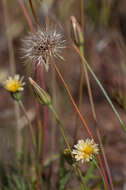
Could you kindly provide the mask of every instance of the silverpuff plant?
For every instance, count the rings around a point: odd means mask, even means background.
[[[64,47],[65,49],[65,43],[64,36],[60,33],[57,32],[56,29],[52,29],[48,28],[44,29],[40,28],[36,31],[37,32],[31,33],[22,40],[23,42],[22,49],[24,56],[24,58],[28,59],[30,61],[35,64],[42,64],[44,65],[46,70],[48,71],[49,67],[49,59],[53,57],[63,59],[62,55],[61,57],[61,52]]]

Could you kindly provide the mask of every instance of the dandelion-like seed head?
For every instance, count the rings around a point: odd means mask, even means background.
[[[93,139],[92,140],[88,139],[84,140],[86,141],[82,140],[78,140],[78,142],[75,146],[74,144],[75,150],[74,148],[72,152],[75,156],[76,161],[80,161],[80,159],[82,163],[84,162],[88,162],[93,159],[93,157],[97,154],[98,154],[99,151],[98,144],[95,143]]]
[[[63,35],[57,32],[56,30],[48,29],[42,30],[40,29],[34,33],[30,33],[29,35],[24,38],[23,43],[23,48],[24,58],[27,58],[34,63],[39,63],[44,64],[45,67],[48,72],[49,63],[49,59],[52,57],[57,57],[63,59],[61,55],[60,54],[62,49],[65,47],[64,44],[65,41]]]
[[[4,88],[8,91],[14,93],[16,92],[23,91],[24,88],[22,87],[25,85],[25,81],[24,83],[23,80],[24,77],[19,78],[21,77],[17,74],[18,75],[16,75],[13,77],[9,77],[4,83]]]

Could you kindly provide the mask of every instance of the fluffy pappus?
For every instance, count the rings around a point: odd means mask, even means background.
[[[32,63],[37,64],[44,64],[45,67],[48,72],[49,65],[49,61],[51,57],[53,57],[62,59],[64,58],[60,55],[63,48],[65,48],[65,43],[64,36],[56,31],[55,29],[50,29],[46,28],[45,30],[41,29],[37,29],[39,30],[34,33],[31,33],[22,40],[23,44],[22,50],[24,55],[23,57],[30,60]]]

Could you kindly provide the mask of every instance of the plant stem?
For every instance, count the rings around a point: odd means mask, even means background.
[[[32,140],[34,151],[36,151],[36,142],[34,134],[31,123],[28,117],[24,106],[21,100],[19,100],[18,103],[20,107],[23,112],[26,119],[28,123],[28,125],[30,129]]]
[[[83,60],[84,61],[83,64],[85,64],[88,69],[95,80],[103,93],[109,104],[115,114],[121,125],[123,130],[124,130],[125,133],[126,131],[126,127],[124,123],[121,119],[118,112],[117,111],[112,102],[107,93],[101,84],[99,80],[95,74],[92,70],[85,58],[81,55],[79,50],[73,43],[73,46],[75,50],[80,56]]]
[[[84,79],[84,75],[82,67],[82,64],[80,67],[80,78],[79,93],[79,100],[78,107],[80,111],[82,100],[82,94]],[[81,21],[82,31],[83,37],[84,35],[84,0],[80,0],[80,13]],[[73,138],[75,143],[77,139],[78,129],[78,125],[79,127],[78,122],[78,118],[76,113],[75,120],[75,125],[74,134]],[[82,44],[82,47],[80,47],[82,50],[84,54],[84,46],[83,48],[84,44],[84,37],[83,38],[81,42],[81,38],[80,40],[80,44]]]
[[[45,143],[43,146],[43,142],[46,142],[45,141],[46,137],[43,134],[44,132],[45,134],[46,125],[47,121],[46,123],[47,112],[46,114],[46,109],[44,106],[43,111],[43,129],[42,134],[43,136],[45,138],[41,138],[45,140],[43,140],[42,144],[43,148],[42,149],[42,159],[41,164],[42,162],[42,166],[43,168],[44,158]],[[29,27],[32,33],[33,32],[34,34],[34,29],[30,18],[28,14],[26,9],[25,8],[23,3],[22,0],[18,0],[19,3],[22,9],[23,13],[25,17]],[[38,119],[39,112],[38,114],[39,110],[39,106],[37,101],[35,99],[36,118],[36,128],[37,130],[38,126],[39,117]],[[39,26],[37,19],[37,17],[33,7],[32,2],[33,1],[29,0],[30,5],[32,12],[34,18],[37,25]],[[43,73],[40,69],[41,73],[40,75],[42,88],[46,89],[45,88],[45,85],[44,80]],[[38,181],[37,189],[39,189],[39,178]],[[37,74],[36,75],[36,81],[37,79]],[[37,73],[37,71],[35,72]]]
[[[101,173],[101,178],[102,178],[105,189],[106,190],[106,187],[104,177],[97,163],[97,161],[93,160],[93,162],[94,162],[96,166],[99,171],[100,175]]]
[[[15,60],[14,52],[13,43],[12,35],[8,32],[10,25],[10,21],[8,8],[8,4],[7,0],[2,0],[3,10],[4,17],[5,23],[5,27],[7,39],[8,46],[9,60],[9,65],[11,74],[14,75],[16,71]],[[16,159],[18,170],[19,172],[20,170],[20,166],[19,159],[18,157],[20,152],[21,152],[22,146],[21,141],[22,143],[22,137],[20,129],[20,122],[19,124],[20,114],[19,105],[14,100],[14,113],[16,117],[16,139],[15,137],[16,141],[16,145],[14,149],[16,155]],[[20,176],[20,171],[19,173]]]
[[[13,42],[12,36],[8,31],[8,30],[10,26],[8,11],[7,4],[8,6],[7,0],[2,0],[3,4],[4,16],[6,31],[7,40],[8,44],[9,58],[9,63],[12,76],[13,75],[14,75],[16,70],[15,65],[15,60],[13,47],[13,43],[12,40]]]
[[[46,146],[45,148],[46,143],[46,139],[47,123],[47,113],[45,105],[43,108],[43,123],[42,138],[42,155],[41,164],[43,168],[44,160],[45,150]],[[41,86],[43,90],[44,89],[45,91],[45,84],[44,77],[43,66],[40,64],[39,63],[36,67],[36,69],[38,68],[40,75]],[[37,18],[36,13],[33,6],[32,0],[29,0],[29,2],[33,16],[34,19],[36,24],[37,24],[38,27],[39,25],[39,23]],[[36,106],[37,108],[37,105]]]
[[[73,157],[71,148],[68,142],[63,129],[62,125],[58,116],[52,105],[50,103],[49,108],[52,113],[53,113],[56,120],[61,133],[65,143],[70,152],[71,156],[71,159]],[[74,167],[76,171],[82,182],[83,189],[81,190],[86,190],[87,189],[83,180],[83,177],[81,172],[79,168],[76,164],[77,163],[74,163]]]
[[[35,112],[36,114],[35,121],[36,135],[36,139],[38,139],[39,127],[39,105],[37,100],[35,97]],[[38,72],[37,63],[35,66],[34,79],[37,83],[38,76]],[[38,145],[38,140],[37,143]]]
[[[52,81],[51,85],[52,89],[51,87],[52,91],[52,103],[55,107],[57,110],[57,102],[56,91],[57,87],[56,82],[56,73],[54,68],[52,66],[51,71],[51,75]],[[53,125],[51,132],[51,147],[52,155],[55,149],[55,144],[56,140],[55,142],[56,129],[55,124],[56,126],[56,120],[54,118],[54,116],[51,121],[52,121],[52,127]]]
[[[75,164],[74,166],[76,171],[77,171],[78,175],[79,176],[82,183],[81,182],[82,186],[82,190],[88,190],[85,183],[81,172],[79,167]]]
[[[84,128],[86,129],[88,134],[91,139],[95,139],[94,138],[87,124],[79,110],[72,96],[71,95],[71,94],[67,86],[67,85],[64,80],[58,68],[54,62],[53,65],[59,77],[63,84],[70,99],[74,107],[74,108],[78,115],[82,123]],[[102,162],[100,156],[100,155],[97,156],[101,170],[104,177],[107,189],[108,190],[109,190],[109,187],[106,175],[104,169],[103,164],[102,166]]]
[[[67,147],[71,153],[72,154],[70,146],[65,136],[64,129],[63,131],[62,125],[56,112],[51,104],[50,103],[49,108],[54,115],[59,127],[61,133],[63,137],[65,143]]]
[[[40,178],[38,171],[39,173],[39,166],[38,155],[36,154],[37,148],[36,140],[34,134],[32,126],[30,121],[28,117],[24,106],[21,100],[19,101],[18,102],[18,103],[20,107],[23,112],[26,119],[28,123],[28,125],[30,129],[32,140],[34,153],[36,164],[37,162],[36,166],[36,170],[37,180],[37,187],[36,185],[37,190],[41,189],[40,188],[40,182],[39,184],[40,181],[39,176]]]
[[[83,59],[82,62],[82,66],[84,71],[86,75],[87,81],[88,90],[89,94],[89,98],[91,105],[92,112],[94,120],[97,126],[97,120],[94,104],[92,94],[89,80],[88,79],[88,75],[87,71],[86,66],[83,62]],[[105,154],[104,149],[102,145],[100,134],[98,128],[96,128],[96,131],[101,148],[102,152],[102,153],[104,160],[108,176],[110,182],[111,188],[113,190],[113,185],[110,171],[107,161]],[[84,57],[82,49],[80,49],[80,54],[83,58]]]
[[[109,190],[110,189],[109,186],[107,177],[104,169],[100,155],[97,155],[98,162],[103,176],[104,178],[105,183],[106,185],[106,189]]]
[[[26,9],[22,0],[18,0],[19,4],[20,4],[21,8],[26,20],[31,31],[32,32],[34,32],[34,29],[30,18],[28,14]]]
[[[114,190],[112,179],[110,170],[107,160],[105,153],[104,148],[102,144],[102,142],[99,130],[96,128],[96,131],[99,142],[101,149],[101,150],[103,157],[106,169],[108,176],[111,187],[111,190]]]
[[[74,108],[76,111],[83,125],[87,131],[91,139],[93,139],[93,136],[89,128],[88,127],[88,126],[82,115],[79,110],[72,96],[71,95],[71,94],[67,86],[67,85],[64,80],[58,68],[54,62],[53,65],[59,77],[63,84],[70,99],[74,107]]]
[[[36,13],[33,6],[32,0],[29,0],[29,2],[33,16],[36,24],[39,26],[38,20],[36,14]]]
[[[43,106],[43,125],[41,126],[43,126],[42,130],[43,128],[42,133],[42,153],[41,162],[42,168],[44,164],[44,160],[46,145],[46,138],[47,134],[46,136],[47,128],[47,110],[46,106]],[[44,78],[43,67],[40,63],[39,68],[39,70],[41,83],[41,87],[44,91],[45,89],[45,83]]]

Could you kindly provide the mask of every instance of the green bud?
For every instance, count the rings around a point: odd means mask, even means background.
[[[22,94],[18,91],[16,92],[11,92],[11,95],[14,100],[19,101],[21,100],[22,96]]]
[[[51,104],[51,99],[49,95],[41,88],[40,87],[34,80],[31,80],[33,79],[29,77],[29,80],[32,87],[35,95],[39,102],[44,105],[48,105],[47,106]]]
[[[67,148],[65,149],[64,150],[64,157],[67,162],[71,165],[73,165],[75,161],[73,154],[72,156],[69,149]]]
[[[74,42],[78,47],[79,45],[79,47],[84,45],[84,41],[83,34],[81,28],[79,24],[74,16],[71,16],[71,21],[72,29],[71,33],[72,31],[72,38]]]

